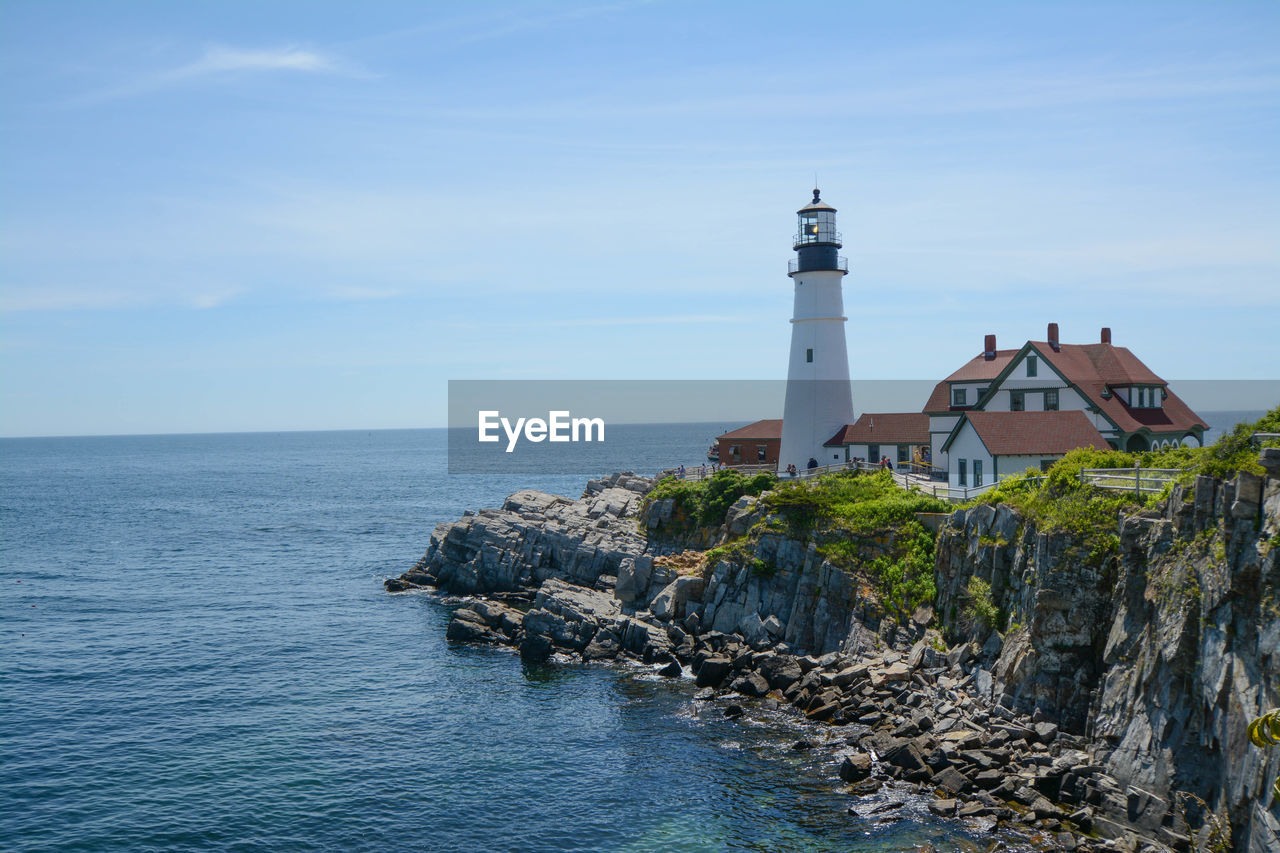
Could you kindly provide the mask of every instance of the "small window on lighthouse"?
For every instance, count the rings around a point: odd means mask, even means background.
[[[810,348],[806,350],[806,362],[811,363],[813,362],[813,350],[814,349]]]

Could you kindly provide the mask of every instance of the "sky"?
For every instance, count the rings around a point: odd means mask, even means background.
[[[1058,321],[1064,342],[1093,343],[1103,325],[1165,379],[1280,378],[1280,2],[1028,3],[476,2],[2,2],[0,23],[0,436],[426,427],[445,424],[448,379],[780,379],[786,376],[792,284],[785,274],[799,209],[816,181],[838,213],[851,272],[844,282],[851,370],[860,379],[940,379],[981,350],[984,333],[1013,348]]]

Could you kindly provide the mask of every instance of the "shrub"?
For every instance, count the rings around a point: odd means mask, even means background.
[[[685,520],[685,529],[701,526],[714,527],[723,524],[729,507],[744,495],[758,495],[775,485],[778,480],[772,474],[761,472],[749,477],[737,471],[727,469],[715,473],[711,477],[696,481],[684,480],[674,477],[665,477],[645,497],[646,506],[657,500],[673,499],[677,508],[677,515]]]
[[[989,630],[996,628],[999,622],[999,611],[993,600],[990,585],[987,581],[971,576],[966,589],[966,596],[964,608],[964,615],[972,623],[982,625]]]

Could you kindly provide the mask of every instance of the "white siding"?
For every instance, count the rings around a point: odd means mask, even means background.
[[[947,469],[949,486],[953,488],[962,488],[959,476],[959,460],[965,460],[966,470],[966,486],[973,488],[972,465],[974,459],[981,460],[984,484],[992,482],[993,472],[993,461],[970,422],[966,422],[949,448]]]
[[[1055,461],[1061,458],[1061,455],[1046,454],[1044,455],[1015,455],[998,457],[997,462],[999,473],[999,479],[1020,474],[1025,471],[1040,472],[1042,460]]]

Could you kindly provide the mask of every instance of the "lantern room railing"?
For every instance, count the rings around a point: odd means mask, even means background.
[[[800,231],[793,237],[793,249],[798,249],[805,246],[821,244],[842,244],[842,236],[840,232],[823,229],[817,233]]]
[[[802,271],[799,258],[789,260],[788,265],[788,273],[794,273],[805,271],[810,271],[814,269],[835,269],[847,273],[849,269],[848,258],[844,256],[838,256],[834,266],[825,266],[817,267],[809,266]]]

